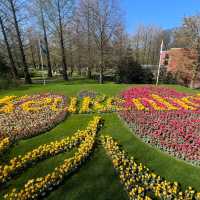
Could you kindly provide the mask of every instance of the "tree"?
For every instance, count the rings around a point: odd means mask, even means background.
[[[46,52],[45,52],[47,60],[48,73],[48,77],[52,77],[52,70],[50,57],[49,48],[47,34],[45,21],[43,7],[44,7],[42,3],[42,0],[38,0],[38,2],[40,14],[41,25],[43,30],[43,35],[44,39],[45,47]]]
[[[77,10],[77,15],[82,25],[82,31],[86,37],[87,42],[86,44],[87,48],[86,52],[87,56],[87,76],[90,80],[91,76],[92,64],[92,45],[93,41],[91,29],[92,27],[92,8],[93,4],[92,0],[80,0],[78,9]]]
[[[161,40],[163,39],[164,35],[164,31],[159,27],[154,26],[150,25],[146,26],[142,25],[140,25],[137,29],[135,33],[132,38],[132,47],[134,52],[134,56],[135,60],[141,64],[146,65],[157,65],[159,61],[159,55]]]
[[[24,71],[25,81],[26,84],[30,84],[32,83],[28,68],[27,62],[26,61],[26,57],[24,51],[23,45],[22,42],[21,35],[18,22],[16,13],[16,9],[14,3],[14,1],[12,0],[8,0],[10,4],[11,9],[13,17],[14,25],[16,31],[17,37],[18,42],[20,51],[21,57],[22,62]]]
[[[200,71],[200,16],[198,13],[197,15],[188,17],[185,17],[183,23],[182,27],[177,31],[176,30],[175,40],[176,44],[178,44],[182,47],[188,48],[191,49],[192,57],[196,56],[196,59],[194,59],[191,61],[184,62],[182,66],[187,66],[188,70],[190,68],[191,73],[192,71],[190,87],[193,88],[194,88],[194,84]],[[182,58],[180,59],[184,60],[186,59]]]
[[[84,65],[84,59],[85,56],[84,52],[85,54],[84,47],[85,47],[83,33],[82,35],[82,30],[81,26],[82,27],[81,23],[80,18],[75,15],[74,22],[74,37],[75,53],[75,63],[77,70],[80,76],[81,74],[81,72]]]
[[[67,64],[66,53],[64,37],[64,33],[66,29],[66,25],[68,24],[69,20],[71,17],[73,12],[74,0],[47,0],[49,1],[45,1],[46,5],[46,8],[45,8],[47,12],[49,20],[53,25],[58,36],[60,46],[62,63],[62,70],[63,78],[64,80],[68,80],[67,69]]]
[[[7,49],[8,55],[10,62],[11,69],[12,75],[14,79],[18,78],[18,74],[17,69],[14,62],[10,46],[8,40],[5,29],[2,17],[1,16],[0,14],[0,24],[4,39],[5,44]]]
[[[120,83],[151,83],[153,79],[153,77],[152,72],[147,69],[143,69],[141,65],[136,61],[134,60],[133,55],[133,51],[129,46],[126,50],[125,56],[122,59],[120,63],[120,67],[118,68],[118,72],[117,74],[118,78],[117,82]]]
[[[29,39],[30,50],[31,58],[34,68],[36,69],[36,64],[35,55],[34,48],[34,44],[32,40],[31,36],[30,34],[28,39]]]
[[[94,0],[92,6],[92,17],[93,15],[91,30],[96,43],[97,47],[99,50],[99,55],[100,59],[99,64],[99,81],[101,85],[103,82],[103,75],[105,67],[106,51],[110,49],[111,43],[111,39],[117,27],[121,20],[121,14],[116,0]]]
[[[126,54],[127,49],[130,44],[127,33],[126,34],[124,26],[123,24],[119,24],[116,29],[114,33],[113,42],[113,49],[114,63],[112,64],[116,65],[116,70],[119,74],[121,66],[123,68],[122,64],[120,64],[124,61],[122,61],[124,58]],[[119,81],[116,82],[120,82],[120,79]],[[120,78],[119,75],[118,78]]]

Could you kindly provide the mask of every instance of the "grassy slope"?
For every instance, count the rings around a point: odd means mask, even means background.
[[[46,199],[56,199],[60,200],[68,199],[72,200],[85,199],[91,199],[106,200],[111,199],[120,200],[127,199],[126,193],[123,191],[123,187],[121,186],[110,161],[107,157],[102,147],[98,146],[90,160],[82,166],[78,173],[75,174],[65,181],[63,185],[50,194]],[[155,171],[161,176],[173,181],[174,180],[180,182],[183,187],[190,185],[197,189],[200,189],[200,168],[194,167],[183,162],[178,161],[167,155],[145,144],[135,137],[128,129],[118,118],[115,114],[104,114],[105,124],[100,133],[111,135],[120,142],[126,150],[138,160],[147,165],[151,169]],[[54,129],[46,133],[33,138],[21,141],[11,149],[8,153],[4,155],[4,159],[6,160],[16,155],[23,154],[41,144],[61,138],[67,135],[71,135],[78,129],[84,128],[92,117],[92,115],[72,115]],[[110,95],[114,95],[130,85],[117,85],[110,83],[103,85],[96,84],[92,81],[82,83],[78,81],[67,83],[52,83],[45,86],[38,85],[28,86],[23,86],[15,90],[1,91],[0,96],[15,94],[16,95],[32,94],[38,92],[49,92],[51,91],[61,93],[69,96],[76,95],[79,90],[91,89]],[[7,187],[2,190],[1,194],[9,189],[16,187],[20,188],[27,180],[33,177],[38,177],[44,175],[52,170],[56,166],[61,163],[66,157],[71,156],[73,152],[64,153],[39,163],[33,167],[27,170],[20,176],[9,183]],[[186,88],[178,86],[175,87],[180,91],[189,92],[197,92]]]

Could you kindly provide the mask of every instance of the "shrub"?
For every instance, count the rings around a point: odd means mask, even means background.
[[[12,84],[13,86],[13,81],[10,74],[9,68],[6,64],[0,54],[0,89],[6,89],[10,87]]]
[[[175,75],[174,75],[170,72],[168,72],[166,67],[162,68],[161,68],[160,74],[159,81],[160,82],[164,84],[177,84],[176,78]]]
[[[136,61],[132,58],[124,58],[121,62],[118,68],[118,70],[115,77],[116,77],[116,82],[119,83],[152,83],[153,79],[153,75],[150,69],[146,69],[142,68],[142,66]]]

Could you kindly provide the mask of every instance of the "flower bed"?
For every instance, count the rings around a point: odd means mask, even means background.
[[[11,144],[11,142],[9,138],[7,137],[5,138],[3,138],[0,142],[0,154],[1,154],[7,149],[8,149]]]
[[[127,108],[137,110],[148,110],[152,111],[156,110],[158,111],[179,110],[199,110],[200,108],[200,94],[194,95],[190,95],[183,93],[178,92],[172,89],[170,89],[162,87],[156,87],[151,86],[147,87],[142,87],[132,88],[125,91],[121,94],[122,99],[126,102],[122,105]]]
[[[117,103],[117,102],[122,101],[124,100],[117,98],[119,97],[110,97],[103,95],[100,96],[92,97],[88,96],[84,96],[81,98],[75,97],[71,97],[70,100],[69,104],[67,109],[69,113],[77,113],[81,114],[96,113],[102,113],[115,112],[125,108],[118,106]]]
[[[127,192],[130,199],[133,200],[142,200],[161,199],[165,200],[169,199],[184,200],[182,199],[193,200],[200,200],[200,192],[196,192],[190,187],[182,193],[180,186],[177,182],[170,182],[163,179],[159,176],[151,171],[145,166],[141,163],[136,162],[133,157],[129,158],[125,152],[121,150],[117,142],[112,139],[112,137],[106,136],[102,136],[101,140],[104,147],[107,153],[111,159],[114,166],[118,173],[119,177]]]
[[[85,140],[86,136],[92,132],[95,132],[97,128],[96,126],[93,126],[93,121],[91,121],[86,129],[82,131],[78,130],[73,136],[64,138],[64,139],[57,141],[52,142],[48,144],[41,145],[37,148],[29,152],[24,155],[20,155],[11,159],[6,165],[0,165],[0,183],[5,183],[6,181],[11,179],[14,175],[18,174],[27,168],[39,161],[58,154],[65,151],[70,150],[74,147],[78,146],[79,144]]]
[[[7,97],[0,99],[0,138],[9,137],[11,141],[19,139],[33,136],[43,132],[45,132],[52,128],[65,118],[67,113],[66,110],[66,99],[64,96],[52,94],[41,94],[37,95],[18,97],[13,96]]]
[[[29,180],[19,192],[15,189],[14,189],[9,193],[5,195],[4,196],[5,199],[13,200],[30,199],[38,199],[42,196],[45,196],[47,192],[52,190],[53,188],[61,183],[67,175],[76,170],[88,157],[91,153],[93,149],[95,142],[95,138],[96,134],[102,123],[102,121],[101,117],[94,117],[94,118],[89,124],[85,131],[85,138],[80,145],[77,150],[77,151],[73,157],[64,160],[63,164],[62,164],[54,169],[54,171],[50,173],[43,177],[38,178]]]
[[[130,108],[119,112],[120,117],[133,129],[135,133],[139,136],[146,142],[180,159],[182,159],[196,165],[200,165],[200,96],[198,95],[191,96],[181,93],[179,93],[173,90],[164,88],[148,87],[141,88],[133,88],[122,93],[122,95],[125,100],[124,106]]]

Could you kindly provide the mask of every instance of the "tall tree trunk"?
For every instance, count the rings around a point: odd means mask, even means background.
[[[11,72],[14,79],[17,79],[18,78],[18,74],[17,69],[14,62],[10,46],[8,42],[7,36],[5,30],[2,18],[1,17],[0,15],[0,23],[3,35],[7,50],[10,62],[11,68]]]
[[[103,84],[103,77],[104,63],[104,54],[103,45],[101,45],[101,61],[100,68],[99,81],[100,84]]]
[[[58,5],[56,6],[58,6],[59,22],[59,26],[60,42],[61,51],[62,59],[62,66],[63,70],[62,71],[63,75],[63,79],[66,80],[68,80],[67,69],[66,57],[64,44],[63,35],[63,27],[60,8],[60,4],[59,0],[58,1]]]
[[[40,51],[39,48],[40,48],[38,43],[36,46],[37,57],[39,69],[41,69],[42,64],[41,61]]]
[[[100,68],[99,81],[100,84],[103,84],[103,67],[101,63]]]
[[[136,47],[136,60],[139,64],[140,60],[139,49],[139,35],[137,36]]]
[[[144,46],[143,59],[143,63],[141,64],[147,64],[147,43],[148,37],[148,33],[145,33],[144,42]]]
[[[24,70],[25,82],[27,84],[31,84],[32,82],[29,72],[28,67],[26,60],[26,59],[24,51],[22,42],[21,37],[20,31],[19,28],[17,19],[16,14],[15,8],[14,5],[13,0],[9,0],[11,7],[14,21],[14,25],[16,30],[17,36],[17,38],[19,45],[21,56],[23,66]]]
[[[34,53],[33,46],[31,43],[30,47],[32,60],[34,68],[36,69],[36,65]]]
[[[69,44],[70,58],[70,75],[72,78],[74,69],[73,58],[73,53],[71,39]]]
[[[77,24],[76,31],[76,35],[77,33],[76,38],[77,53],[77,63],[76,67],[78,71],[78,75],[81,76],[81,55],[80,48],[81,50],[80,43],[80,36],[79,31],[79,27]]]
[[[89,66],[87,69],[87,78],[90,79],[92,78],[92,74],[91,69]]]
[[[91,68],[91,49],[89,44],[88,46],[88,61],[87,74],[87,78],[90,79],[91,79],[92,75]]]
[[[41,15],[42,25],[44,37],[45,46],[46,50],[47,65],[48,71],[48,77],[52,77],[52,70],[50,56],[49,50],[48,41],[47,35],[45,22],[44,19],[44,15],[41,3],[41,0],[40,3],[40,9]]]
[[[87,39],[88,55],[88,63],[87,74],[87,78],[90,79],[91,79],[92,75],[91,70],[91,37],[90,30],[91,32],[90,27],[90,3],[91,2],[87,1],[87,33],[88,31],[87,35]]]
[[[151,45],[151,38],[148,45],[147,61],[147,65],[152,64],[148,61],[150,61],[150,57]]]
[[[192,77],[189,87],[193,89],[195,88],[195,82],[197,75],[196,69],[195,71],[193,71]],[[197,68],[197,67],[196,66],[196,68]]]

